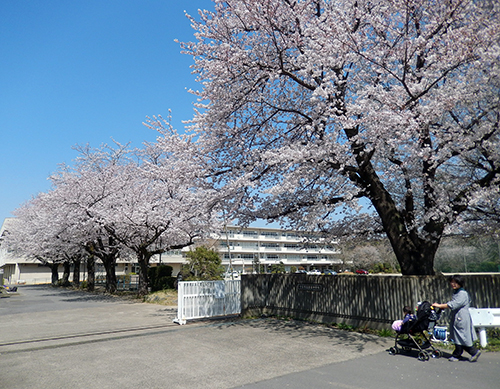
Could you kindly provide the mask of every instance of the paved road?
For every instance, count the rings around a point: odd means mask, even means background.
[[[269,319],[200,321],[181,326],[171,323],[176,313],[175,308],[135,302],[48,287],[25,287],[20,288],[20,295],[0,300],[0,388],[261,388],[398,388],[447,387],[496,388],[500,379],[500,353],[483,353],[478,363],[459,362],[451,363],[444,358],[421,362],[413,355],[389,355],[386,350],[393,345],[393,340],[362,334],[352,333],[301,322]]]

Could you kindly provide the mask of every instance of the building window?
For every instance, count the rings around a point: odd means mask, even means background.
[[[283,257],[288,260],[301,260],[301,256],[299,255],[295,255],[285,254]]]
[[[306,245],[305,248],[308,249],[318,249],[318,246],[316,245]]]
[[[226,250],[228,246],[226,242],[220,242],[220,246],[223,248],[226,248]],[[229,249],[234,249],[234,247],[233,243],[230,243],[229,247],[231,248]]]
[[[245,248],[256,249],[258,247],[257,244],[258,243],[248,242],[241,242],[240,247]]]
[[[222,230],[219,235],[220,235],[221,240],[223,238],[229,237],[233,238],[234,236],[234,231],[230,230]]]
[[[301,247],[297,244],[289,244],[285,243],[284,246],[285,248],[290,249],[298,249]]]
[[[263,242],[262,244],[261,242],[261,247],[272,248],[280,247],[279,246],[279,244],[275,243]]]
[[[138,274],[140,273],[140,267],[138,263],[132,263],[131,266],[131,272]]]

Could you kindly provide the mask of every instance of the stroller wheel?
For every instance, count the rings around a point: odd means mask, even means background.
[[[434,358],[440,358],[442,356],[442,352],[441,351],[436,349],[436,350],[433,351],[431,355],[433,359]]]
[[[423,361],[427,361],[429,360],[429,356],[426,352],[422,351],[420,351],[418,355],[418,360]]]
[[[398,353],[398,349],[394,347],[391,347],[389,350],[389,354],[392,355],[396,355]]]

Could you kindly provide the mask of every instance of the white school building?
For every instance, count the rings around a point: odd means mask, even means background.
[[[252,273],[258,271],[269,271],[271,266],[282,263],[287,272],[299,269],[309,270],[318,269],[345,270],[340,255],[337,242],[306,233],[272,228],[226,226],[225,230],[213,236],[210,240],[201,243],[220,252],[223,266],[228,270],[232,270],[241,273]],[[3,270],[4,283],[12,285],[19,284],[42,284],[51,282],[51,270],[38,261],[20,257],[8,250],[2,242],[1,237],[8,232],[9,224],[14,223],[16,218],[6,218],[3,223],[0,230],[0,277]],[[182,264],[186,263],[185,253],[192,248],[188,247],[182,250],[167,252],[152,258],[151,265],[164,264],[172,266],[174,276],[180,271]],[[115,272],[119,276],[138,272],[138,266],[133,257],[118,258]],[[101,263],[96,262],[96,276],[104,275],[104,269]],[[81,264],[81,280],[85,279],[85,263]],[[63,269],[61,264],[59,272],[61,278]]]

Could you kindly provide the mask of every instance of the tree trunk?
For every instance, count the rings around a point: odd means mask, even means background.
[[[385,232],[390,242],[399,264],[403,275],[434,275],[434,260],[437,249],[439,245],[439,239],[433,242],[427,242],[415,236],[410,236],[406,229],[405,223],[394,205],[391,200],[391,204],[382,207],[378,204],[380,209],[378,213],[382,220]]]
[[[95,258],[93,255],[89,255],[87,259],[87,290],[90,291],[94,291],[95,287]]]
[[[138,292],[139,296],[146,296],[149,292],[149,276],[148,278],[149,261],[152,256],[147,253],[138,253],[137,256],[140,269],[139,275],[139,279]]]
[[[69,280],[70,272],[70,263],[69,261],[65,261],[63,264],[63,271],[62,286],[69,286],[70,284]]]
[[[105,268],[106,272],[106,292],[113,294],[117,291],[117,281],[115,265],[116,265],[116,254],[105,254],[101,259]]]
[[[58,269],[58,263],[47,263],[47,265],[51,270],[51,281],[52,285],[56,286],[57,285],[59,280]]]
[[[58,285],[59,280],[58,267],[59,264],[58,263],[54,263],[50,265],[51,271],[51,281],[53,285]]]
[[[430,245],[422,243],[418,246],[404,237],[402,236],[390,236],[388,235],[393,249],[401,268],[401,273],[404,275],[434,275],[434,260],[438,245],[434,244]]]
[[[73,276],[73,280],[72,282],[74,287],[79,288],[80,284],[80,272],[81,260],[82,259],[78,258],[76,259],[75,259],[73,263],[74,263]]]
[[[363,160],[363,155],[362,153],[357,156],[359,167],[359,175],[367,191],[368,196],[381,219],[384,230],[390,242],[400,266],[403,275],[434,275],[434,258],[443,232],[436,227],[432,232],[435,236],[432,241],[419,238],[416,231],[408,232],[404,218],[394,202],[390,194],[385,188],[378,176],[371,163]]]

